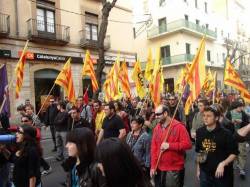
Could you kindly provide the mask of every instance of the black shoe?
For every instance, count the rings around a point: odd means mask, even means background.
[[[52,152],[56,152],[57,150],[57,148],[55,146],[53,150],[52,148]]]

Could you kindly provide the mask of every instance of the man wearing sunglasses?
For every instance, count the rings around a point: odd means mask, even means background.
[[[150,173],[151,177],[155,175],[155,187],[170,186],[180,187],[183,185],[184,177],[184,155],[186,150],[191,149],[192,145],[190,140],[189,135],[184,125],[180,122],[174,119],[172,122],[170,115],[170,111],[168,107],[161,105],[156,108],[155,112],[155,116],[159,121],[159,122],[154,129],[152,138],[151,147],[151,168]],[[162,152],[159,162],[157,169],[156,165],[160,152]],[[168,132],[169,130],[169,135],[165,142],[164,140]]]

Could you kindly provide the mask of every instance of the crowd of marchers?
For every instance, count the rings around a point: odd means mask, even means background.
[[[42,176],[50,174],[53,170],[49,164],[43,156],[43,149],[41,141],[41,132],[42,128],[50,130],[53,143],[53,151],[56,159],[67,173],[67,178],[62,184],[71,187],[148,187],[152,186],[159,187],[184,187],[186,151],[190,149],[195,145],[196,161],[193,166],[197,168],[196,172],[200,187],[229,187],[234,185],[234,173],[238,173],[243,181],[246,175],[247,143],[250,130],[249,118],[250,112],[250,106],[245,104],[241,97],[230,98],[223,96],[214,103],[206,98],[200,97],[192,106],[188,115],[184,114],[183,104],[179,100],[178,96],[170,94],[161,98],[161,105],[154,106],[150,100],[140,100],[139,98],[125,99],[107,102],[96,100],[83,101],[83,97],[78,97],[74,105],[68,101],[67,97],[61,101],[50,97],[48,107],[39,116],[35,114],[33,106],[28,99],[21,105],[17,107],[17,115],[9,117],[5,114],[1,113],[0,158],[0,187],[43,187]],[[15,134],[15,142],[9,142],[1,140],[2,134]]]

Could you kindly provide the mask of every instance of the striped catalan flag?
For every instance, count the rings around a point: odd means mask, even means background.
[[[67,94],[68,98],[70,102],[75,103],[75,90],[74,90],[72,74],[71,67],[71,58],[69,58],[67,62],[65,64],[63,68],[57,77],[55,81],[55,85],[56,84],[64,88]]]
[[[205,49],[205,35],[201,40],[199,48],[195,56],[189,69],[189,71],[186,76],[187,83],[190,85],[190,89],[191,91],[188,99],[186,103],[185,104],[185,114],[187,115],[192,104],[198,97],[202,89],[205,79],[205,55],[204,57]]]
[[[18,99],[20,95],[20,92],[22,87],[24,75],[24,69],[26,58],[26,54],[28,46],[28,41],[29,43],[28,39],[25,45],[19,60],[17,64],[15,69],[16,79],[16,84],[15,93],[16,99]]]
[[[127,97],[127,98],[131,98],[130,87],[129,81],[128,74],[127,66],[125,60],[123,60],[125,61],[121,63],[121,65],[118,76],[119,80],[121,84],[122,89]]]
[[[82,71],[82,76],[89,76],[91,79],[92,86],[93,92],[96,92],[97,91],[99,87],[98,88],[98,83],[96,78],[95,73],[93,62],[92,58],[91,60],[90,52],[87,50],[85,57],[85,59]]]

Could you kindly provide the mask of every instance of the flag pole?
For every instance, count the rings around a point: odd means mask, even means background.
[[[170,134],[171,129],[172,127],[172,123],[174,119],[178,109],[183,96],[185,90],[187,85],[189,84],[185,84],[185,85],[181,94],[181,97],[179,99],[177,104],[173,115],[170,121],[168,130],[167,131],[166,135],[163,140],[163,142],[166,142]],[[159,162],[164,151],[160,151],[160,153],[158,157],[156,165],[154,169],[156,170],[159,164]]]
[[[39,115],[44,107],[45,104],[47,100],[55,86],[55,83],[54,83],[46,97],[44,101],[37,114],[37,117]]]

